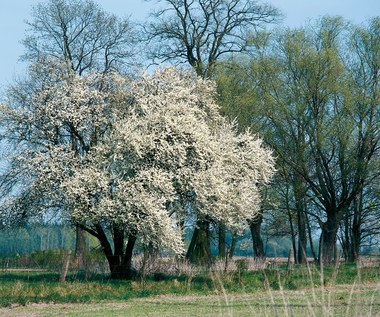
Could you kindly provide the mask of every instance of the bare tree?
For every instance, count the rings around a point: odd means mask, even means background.
[[[99,5],[90,0],[49,0],[48,2],[40,3],[32,7],[32,20],[26,22],[29,27],[23,42],[26,51],[22,58],[28,61],[37,61],[44,55],[50,56],[61,59],[62,58],[71,65],[72,69],[80,75],[87,71],[96,69],[99,73],[115,69],[119,71],[125,67],[133,53],[131,50],[132,32],[131,22],[127,19],[121,19],[104,11]]]
[[[275,22],[279,19],[280,15],[278,10],[267,4],[260,4],[256,1],[246,0],[160,0],[164,7],[153,13],[154,20],[145,27],[146,35],[150,45],[149,55],[153,61],[187,63],[195,69],[198,75],[208,79],[214,71],[215,63],[225,55],[246,52],[250,45],[251,40],[257,30],[267,24]]]

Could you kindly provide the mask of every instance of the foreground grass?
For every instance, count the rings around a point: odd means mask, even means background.
[[[164,295],[140,299],[133,299],[126,301],[104,301],[88,304],[32,304],[25,306],[15,306],[7,308],[0,308],[0,316],[6,317],[31,316],[79,316],[84,317],[89,316],[93,317],[114,316],[189,316],[196,317],[237,316],[241,317],[250,316],[297,316],[380,316],[380,284],[369,283],[358,286],[344,285],[337,287],[327,287],[324,291],[318,290],[301,290],[293,291],[289,290],[261,291],[250,294],[240,294],[194,295],[179,296],[169,295]]]
[[[241,271],[225,274],[218,272],[206,272],[196,275],[174,275],[157,274],[140,281],[132,281],[110,280],[103,276],[94,276],[90,279],[71,276],[65,283],[58,283],[59,275],[55,273],[34,272],[0,273],[0,305],[4,307],[0,311],[0,316],[56,316],[60,315],[77,316],[231,316],[380,316],[380,272],[378,267],[361,268],[354,265],[343,265],[339,267],[327,267],[322,271],[317,267],[295,267],[290,270],[281,267],[269,270],[251,271]]]

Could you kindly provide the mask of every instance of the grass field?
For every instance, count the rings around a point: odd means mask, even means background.
[[[324,289],[324,294],[319,290],[313,290],[309,289],[293,291],[289,290],[259,291],[249,294],[242,293],[240,294],[196,295],[177,296],[171,295],[161,295],[153,297],[135,299],[120,301],[104,301],[92,303],[74,304],[63,304],[41,303],[22,306],[18,305],[0,309],[0,316],[79,316],[84,317],[89,316],[93,317],[102,316],[185,316],[199,317],[208,316],[236,316],[240,317],[251,316],[303,316],[380,316],[380,283],[366,283],[359,286],[343,285]]]
[[[66,282],[60,283],[58,273],[28,271],[24,272],[0,272],[0,316],[135,316],[266,316],[380,316],[380,266],[364,267],[353,265],[342,265],[338,267],[325,267],[322,271],[317,266],[307,267],[294,267],[290,270],[284,267],[253,271],[238,271],[225,274],[218,272],[206,272],[189,275],[182,274],[176,275],[157,274],[138,281],[109,280],[104,276],[81,277],[76,275],[69,276]]]

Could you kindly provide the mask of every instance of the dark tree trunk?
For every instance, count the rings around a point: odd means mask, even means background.
[[[297,263],[300,264],[305,264],[307,260],[306,255],[307,238],[306,229],[306,224],[304,210],[301,210],[297,208],[297,212],[298,230],[298,244]]]
[[[105,256],[108,262],[111,274],[111,277],[116,277],[118,271],[119,273],[120,271],[120,256],[115,256],[110,243],[109,242],[107,237],[101,225],[95,225],[94,235],[97,237],[100,243]]]
[[[209,265],[211,262],[210,240],[209,227],[209,221],[205,220],[197,220],[197,226],[194,231],[186,256],[187,259],[192,263],[198,264]]]
[[[225,227],[223,223],[219,222],[218,229],[218,254],[219,258],[225,258],[226,256],[226,245],[225,241],[226,237],[226,231]]]
[[[109,261],[110,264],[111,278],[122,278],[123,276],[123,264],[122,264],[124,249],[124,231],[117,226],[115,224],[113,227],[113,232],[112,232],[114,248],[112,256],[111,262]]]
[[[108,262],[111,274],[111,278],[120,279],[131,279],[136,277],[137,275],[136,271],[132,268],[132,261],[133,249],[135,245],[136,239],[136,234],[130,234],[128,240],[127,245],[125,251],[123,250],[125,237],[124,231],[116,226],[113,227],[113,233],[112,231],[114,247],[113,250],[103,228],[100,224],[94,225],[94,229],[83,227],[83,228],[98,239],[100,243],[105,256]]]
[[[349,250],[348,262],[352,262],[353,263],[357,262],[357,261],[359,257],[361,240],[361,229],[359,224],[355,223],[354,223],[352,227],[352,235],[351,244]]]
[[[253,254],[254,258],[259,259],[261,259],[265,257],[264,244],[261,235],[261,227],[263,220],[263,215],[260,213],[257,217],[249,221],[249,225],[252,238],[253,246]]]
[[[237,236],[238,236],[236,232],[233,232],[232,236],[231,243],[229,251],[229,258],[232,259],[234,255],[236,247],[237,240]]]
[[[336,259],[336,251],[337,233],[339,225],[339,221],[336,213],[328,213],[328,216],[326,222],[321,223],[321,232],[319,252],[319,263],[330,264],[335,263]]]
[[[114,225],[113,228],[113,234],[114,252],[114,256],[119,258],[122,259],[124,251],[124,231],[121,229],[116,225]]]
[[[341,234],[341,243],[343,254],[345,261],[349,262],[350,248],[351,243],[350,240],[350,234],[351,220],[351,216],[349,210],[347,210],[344,218],[342,222],[341,229],[342,233]]]
[[[306,208],[306,204],[305,200],[306,194],[306,187],[302,178],[302,176],[296,173],[293,183],[294,196],[295,200],[295,204],[297,216],[298,240],[298,246],[297,259],[296,263],[300,264],[304,264],[307,260],[306,255],[307,237],[306,228],[306,220],[305,216]]]
[[[288,207],[287,210],[291,233],[291,237],[293,252],[294,259],[294,263],[297,263],[297,254],[296,241],[295,237],[296,235],[294,229],[293,218],[290,210],[288,205]]]
[[[128,279],[128,280],[136,278],[137,274],[136,270],[133,268],[132,263],[133,250],[135,245],[136,240],[136,236],[130,233],[127,244],[124,254],[118,255],[114,254],[111,256],[107,257],[110,267],[111,274],[111,278],[116,279]]]
[[[349,254],[348,261],[351,262],[355,262],[357,261],[359,257],[360,249],[362,234],[361,230],[362,220],[362,211],[363,207],[362,196],[362,191],[354,200],[354,212],[351,231],[351,244],[349,250]]]
[[[122,272],[123,276],[122,277],[126,279],[131,279],[136,278],[137,274],[136,270],[133,268],[132,263],[133,250],[136,242],[137,238],[135,234],[130,234],[128,240],[122,265],[123,269]]]

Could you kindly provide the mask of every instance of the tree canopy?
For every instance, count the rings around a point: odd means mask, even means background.
[[[212,75],[216,62],[224,56],[247,51],[257,30],[268,24],[279,20],[280,14],[278,10],[269,4],[261,4],[256,1],[248,0],[180,0],[161,0],[162,8],[153,13],[154,18],[144,29],[149,45],[148,52],[150,58],[154,61],[162,62],[171,61],[190,64],[199,75],[207,79]]]
[[[28,28],[23,43],[25,47],[24,59],[30,61],[36,61],[45,56],[64,59],[79,75],[91,70],[96,70],[100,72],[107,72],[111,70],[127,70],[126,65],[132,66],[132,55],[136,61],[136,52],[131,49],[134,38],[132,23],[127,19],[122,19],[105,11],[95,2],[91,0],[50,0],[46,2],[38,3],[32,7],[31,20],[27,22]]]
[[[96,73],[80,76],[65,64],[55,60],[32,69],[32,77],[42,74],[49,74],[29,96],[23,95],[21,87],[15,87],[14,99],[2,107],[2,118],[8,128],[3,135],[18,144],[15,158],[14,173],[24,173],[22,189],[9,204],[3,206],[8,212],[19,200],[20,195],[39,196],[49,206],[59,206],[59,212],[68,219],[99,239],[111,263],[116,253],[112,249],[104,231],[111,230],[114,242],[123,244],[124,237],[138,238],[146,244],[158,245],[170,248],[179,254],[183,253],[181,223],[188,220],[185,207],[192,203],[192,209],[199,217],[222,222],[228,226],[239,228],[247,218],[252,218],[259,210],[260,199],[259,187],[269,182],[274,170],[274,162],[270,151],[262,144],[261,140],[248,131],[240,133],[220,115],[215,100],[215,87],[212,82],[198,78],[194,73],[181,71],[171,68],[160,70],[132,81],[115,74],[104,75]],[[47,214],[49,208],[41,209],[41,205],[37,205],[35,210],[28,208],[26,212]],[[55,71],[40,71],[46,67]]]

